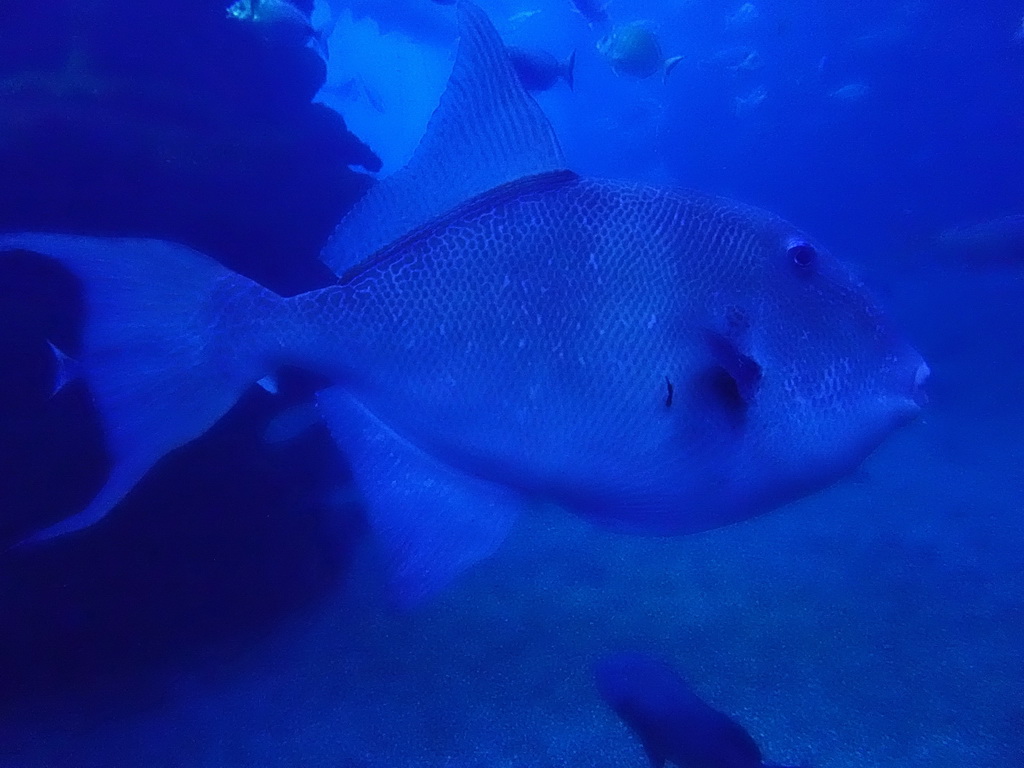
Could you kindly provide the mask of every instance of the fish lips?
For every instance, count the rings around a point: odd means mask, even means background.
[[[921,360],[915,371],[911,394],[911,398],[919,408],[923,408],[928,402],[928,396],[924,387],[931,374],[931,369],[925,361]]]
[[[912,366],[913,374],[908,383],[906,393],[894,398],[893,409],[895,413],[895,421],[897,426],[903,426],[915,420],[922,410],[928,403],[929,399],[924,387],[931,374],[931,369],[924,360],[918,357],[917,364]]]

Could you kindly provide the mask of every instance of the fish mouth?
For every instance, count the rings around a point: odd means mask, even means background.
[[[888,400],[894,416],[896,426],[904,426],[914,421],[928,402],[928,397],[924,389],[924,385],[930,376],[930,367],[921,359],[914,371],[913,376],[904,394],[898,395]]]

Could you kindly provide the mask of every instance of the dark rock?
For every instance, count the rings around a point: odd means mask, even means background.
[[[307,46],[271,46],[226,16],[224,0],[177,0],[163,4],[133,0],[5,0],[0,5],[0,231],[43,230],[165,238],[187,243],[284,295],[323,285],[333,277],[317,259],[322,243],[371,181],[348,166],[378,169],[381,161],[349,131],[340,115],[309,101],[325,78],[324,62]],[[42,549],[6,554],[0,564],[0,613],[12,629],[0,645],[0,711],[33,691],[88,688],[94,676],[192,653],[218,639],[240,640],[318,596],[341,574],[359,519],[324,505],[339,471],[326,438],[271,450],[258,439],[267,420],[288,401],[258,391],[250,394],[210,434],[167,459],[99,529]],[[50,398],[53,364],[46,341],[76,353],[83,310],[78,284],[56,265],[26,256],[5,258],[0,268],[0,549],[82,507],[108,471],[103,439],[86,387],[79,381]]]

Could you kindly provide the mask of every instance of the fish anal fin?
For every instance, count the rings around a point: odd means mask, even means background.
[[[504,539],[523,503],[516,493],[452,468],[402,438],[339,386],[318,393],[318,407],[348,461],[374,534],[392,567],[394,596],[400,605],[412,606],[444,587],[459,574],[493,553]]]

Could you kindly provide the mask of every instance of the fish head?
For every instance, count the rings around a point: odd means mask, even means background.
[[[704,342],[711,363],[696,381],[703,406],[721,413],[714,423],[734,436],[730,476],[733,510],[721,513],[739,519],[820,489],[854,469],[891,431],[915,417],[925,400],[922,387],[930,372],[922,357],[895,329],[855,272],[808,236],[769,214],[735,211],[735,232],[729,237],[732,265],[725,271],[708,300],[711,318],[705,325]]]

